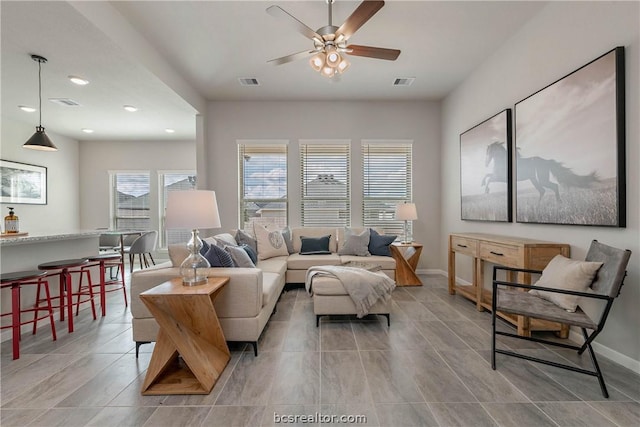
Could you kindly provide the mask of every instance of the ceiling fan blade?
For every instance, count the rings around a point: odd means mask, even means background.
[[[273,5],[266,9],[267,13],[274,17],[283,19],[287,21],[291,25],[299,32],[310,39],[316,39],[322,42],[323,38],[309,27],[287,12],[278,6]]]
[[[393,61],[397,59],[401,52],[400,50],[366,46],[358,45],[347,45],[345,52],[351,55],[358,56],[368,57]]]
[[[363,25],[376,13],[384,6],[385,2],[383,0],[378,1],[364,0],[339,28],[336,32],[336,38],[340,38],[343,40],[347,40]]]
[[[317,53],[317,50],[306,50],[303,51],[267,61],[268,62],[274,65],[280,65],[313,55],[313,54]]]

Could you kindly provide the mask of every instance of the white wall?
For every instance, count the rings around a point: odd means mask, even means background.
[[[128,171],[143,170],[150,171],[151,193],[151,209],[157,212],[158,208],[158,171],[169,170],[196,170],[196,150],[194,141],[163,141],[159,142],[147,141],[85,141],[80,144],[80,175],[82,179],[80,186],[80,208],[81,214],[80,221],[82,228],[91,229],[110,226],[110,194],[109,171]],[[158,223],[154,222],[152,227],[158,227]]]
[[[208,112],[206,121],[208,137],[207,157],[209,189],[216,190],[223,230],[238,227],[238,175],[237,140],[248,139],[276,139],[289,141],[288,187],[289,191],[289,224],[300,225],[299,204],[299,161],[298,140],[303,139],[330,139],[351,140],[352,158],[352,225],[359,226],[362,195],[358,193],[362,180],[357,171],[361,169],[360,143],[362,139],[408,139],[414,141],[414,201],[417,205],[419,218],[414,224],[414,240],[425,244],[418,268],[439,268],[440,212],[440,104],[435,102],[213,102],[208,105]]]
[[[600,351],[636,370],[640,371],[640,309],[640,273],[639,176],[638,167],[640,158],[639,127],[639,28],[640,4],[636,2],[552,2],[510,39],[460,86],[444,100],[442,128],[442,235],[439,251],[439,265],[446,266],[447,236],[450,232],[479,231],[571,243],[572,258],[583,258],[592,239],[633,251],[627,278],[621,296],[616,301],[605,329],[597,340]],[[505,108],[513,108],[515,103],[617,46],[625,46],[626,66],[626,117],[627,227],[622,229],[599,227],[524,224],[480,223],[460,220],[459,165],[459,134]],[[471,281],[470,263],[457,272],[461,278]]]
[[[22,148],[22,145],[35,133],[35,124],[30,124],[9,119],[2,115],[0,157],[4,160],[13,161],[47,167],[48,183],[47,189],[48,195],[46,205],[8,204],[2,204],[1,219],[8,213],[7,206],[13,206],[20,220],[20,230],[32,233],[79,230],[80,226],[79,217],[80,213],[78,193],[79,185],[79,173],[78,164],[79,154],[78,141],[58,135],[47,130],[47,134],[59,150],[55,152],[46,152]]]

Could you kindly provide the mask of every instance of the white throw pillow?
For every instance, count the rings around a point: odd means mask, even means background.
[[[263,260],[278,256],[288,256],[289,254],[285,240],[280,230],[268,230],[262,226],[254,224],[254,232],[257,242],[258,259]]]
[[[583,292],[586,292],[593,281],[598,269],[602,266],[603,262],[590,262],[574,260],[565,257],[561,255],[557,255],[549,263],[543,271],[542,276],[534,285],[535,286]],[[541,291],[537,290],[530,290],[529,293],[549,301],[570,312],[575,312],[578,305],[579,296]]]

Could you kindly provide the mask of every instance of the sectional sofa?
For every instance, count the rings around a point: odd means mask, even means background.
[[[345,230],[328,227],[298,227],[291,230],[292,253],[259,260],[254,268],[209,268],[206,274],[210,277],[227,276],[231,279],[221,292],[215,302],[215,308],[227,341],[251,343],[257,357],[257,342],[272,313],[285,285],[304,283],[306,272],[309,267],[323,265],[339,265],[353,261],[374,263],[382,267],[382,271],[395,280],[395,260],[389,256],[372,256],[338,255],[345,243]],[[133,339],[136,343],[136,356],[141,344],[155,341],[159,328],[154,318],[138,297],[143,292],[173,278],[180,276],[179,266],[189,253],[184,245],[170,245],[169,250],[170,261],[133,273],[131,281],[131,303]],[[301,255],[302,237],[312,238],[331,235],[329,242],[329,254],[319,254]],[[353,232],[360,233],[364,228],[351,228]],[[215,237],[204,239],[215,244]]]

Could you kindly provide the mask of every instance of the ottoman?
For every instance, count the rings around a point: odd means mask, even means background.
[[[319,326],[320,317],[326,315],[356,315],[356,309],[355,305],[340,281],[335,277],[317,276],[313,278],[313,298],[314,312],[316,316],[316,326]],[[369,310],[369,314],[376,314],[386,316],[388,325],[390,327],[390,320],[391,300],[386,301],[380,298]]]

